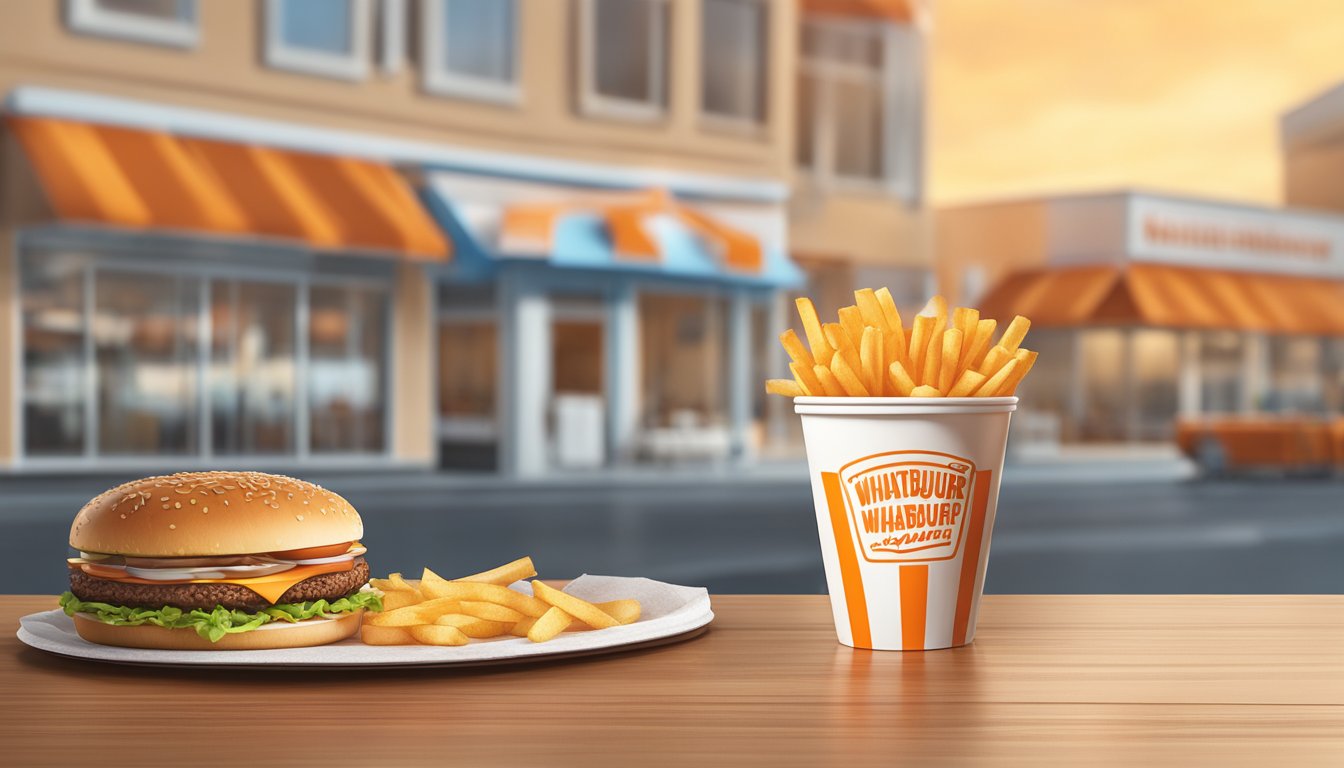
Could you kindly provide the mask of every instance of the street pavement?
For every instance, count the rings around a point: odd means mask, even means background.
[[[445,576],[476,571],[525,554],[532,555],[546,577],[565,578],[585,572],[634,575],[705,586],[722,593],[824,592],[810,489],[796,472],[746,478],[710,472],[697,474],[677,471],[618,482],[584,481],[520,485],[426,473],[401,473],[312,477],[350,499],[365,518],[370,563],[376,573],[416,572],[426,564]],[[1338,479],[1138,480],[1045,481],[1009,471],[1005,477],[989,566],[987,591],[996,593],[1344,593],[1344,482]],[[85,500],[119,478],[0,478],[0,575],[7,593],[55,593],[63,590],[68,522]]]

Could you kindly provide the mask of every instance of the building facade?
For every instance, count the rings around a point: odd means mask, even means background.
[[[497,469],[520,477],[633,462],[749,460],[790,443],[780,412],[763,402],[759,381],[782,367],[772,342],[790,296],[810,281],[833,293],[891,274],[923,293],[929,243],[922,205],[922,37],[910,7],[899,2],[730,0],[162,0],[48,0],[0,7],[0,92],[4,97],[0,190],[0,347],[0,405],[11,417],[0,434],[0,466],[7,468],[410,465]]]
[[[1045,442],[1146,442],[1171,440],[1180,419],[1291,414],[1322,417],[1344,411],[1344,215],[1304,209],[1244,205],[1140,192],[1071,195],[949,208],[939,212],[939,276],[949,300],[977,303],[987,315],[1003,318],[1019,312],[1033,319],[1030,345],[1041,355],[1024,392],[1025,434]]]

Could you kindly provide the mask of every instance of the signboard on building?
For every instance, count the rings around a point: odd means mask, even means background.
[[[1344,216],[1339,216],[1166,198],[1139,194],[1128,196],[1127,237],[1126,254],[1131,261],[1159,262],[1177,265],[1325,277],[1344,276]]]

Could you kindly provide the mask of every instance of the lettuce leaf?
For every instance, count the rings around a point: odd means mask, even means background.
[[[322,600],[291,604],[277,604],[256,613],[227,609],[219,605],[212,610],[185,610],[170,606],[154,609],[150,609],[82,601],[68,591],[61,595],[59,603],[66,614],[72,616],[76,613],[90,614],[105,623],[121,626],[135,626],[147,624],[170,629],[193,629],[203,638],[216,642],[226,635],[250,631],[275,621],[295,622],[365,609],[376,611],[382,611],[381,595],[375,592],[357,592],[333,601]]]

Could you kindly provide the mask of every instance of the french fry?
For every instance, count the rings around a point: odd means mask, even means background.
[[[930,342],[936,323],[936,318],[920,314],[916,316],[913,321],[911,336],[909,340],[908,351],[911,364],[907,369],[917,384],[922,380],[921,374],[926,356],[926,349]]]
[[[638,600],[632,599],[621,599],[596,604],[596,607],[616,619],[620,624],[625,625],[638,621],[642,613],[642,607]]]
[[[875,291],[875,297],[884,316],[886,318],[888,330],[895,331],[899,331],[903,328],[901,316],[892,296],[888,288],[884,287]]]
[[[826,337],[835,350],[831,362],[833,363],[836,356],[844,357],[846,362],[852,370],[860,370],[861,364],[857,347],[852,342],[842,326],[838,323],[828,323],[823,326]]]
[[[978,370],[983,361],[985,356],[989,349],[991,340],[997,324],[997,320],[989,319],[978,320],[973,341],[966,350],[960,365],[960,370],[974,369]]]
[[[988,378],[973,395],[977,397],[992,397],[999,396],[1000,390],[1007,379],[1012,376],[1018,365],[1018,360],[1011,359],[1005,364],[999,370]]]
[[[848,397],[867,397],[869,394],[857,372],[849,365],[844,354],[837,352],[832,359],[831,371]]]
[[[949,328],[944,332],[942,342],[942,360],[937,382],[938,389],[944,393],[949,392],[955,380],[963,341],[963,334],[960,328]]]
[[[781,344],[792,361],[809,368],[815,364],[814,358],[793,329],[788,329],[779,335]]]
[[[865,326],[861,312],[855,306],[849,306],[840,309],[838,313],[839,323],[848,337],[853,348],[857,350],[860,345],[863,332]]]
[[[998,344],[1010,353],[1016,352],[1026,335],[1030,327],[1030,321],[1024,316],[1016,315],[1005,330]]]
[[[360,638],[363,643],[370,645],[412,645],[418,642],[411,634],[407,627],[388,627],[373,625],[366,623],[360,629]]]
[[[494,603],[478,601],[462,601],[459,608],[460,614],[495,622],[506,622],[510,624],[514,624],[526,617],[520,612],[510,607]]]
[[[765,384],[765,391],[770,394],[782,395],[788,397],[798,397],[804,395],[803,389],[797,382],[792,379],[768,379]]]
[[[1035,351],[1019,348],[1014,354],[1014,360],[1018,363],[1017,367],[1000,388],[999,395],[1008,396],[1014,395],[1019,384],[1034,365],[1039,354]]]
[[[822,386],[825,397],[841,397],[845,395],[844,389],[828,367],[818,364],[813,370]]]
[[[989,351],[982,364],[978,367],[978,371],[988,377],[992,377],[1005,364],[1012,359],[1012,353],[1008,351],[1001,346],[996,346]]]
[[[881,396],[883,387],[882,364],[882,353],[881,332],[878,328],[869,326],[864,328],[860,349],[860,357],[862,372],[862,379],[866,388],[872,396]]]
[[[454,598],[438,598],[396,609],[372,614],[366,619],[367,623],[375,626],[400,627],[432,623],[439,615],[457,612],[460,601]]]
[[[451,582],[444,580],[426,569],[426,576],[422,581],[421,590],[428,596],[458,601],[485,601],[507,606],[527,616],[538,617],[546,611],[546,604],[535,598],[512,590],[500,585],[457,581]]]
[[[526,636],[530,641],[536,643],[545,642],[552,639],[570,626],[572,618],[569,614],[559,607],[553,606],[529,627]]]
[[[873,290],[868,288],[854,291],[856,303],[861,315],[863,324],[878,329],[884,333],[892,330]]]
[[[531,557],[523,557],[511,562],[483,572],[456,579],[454,581],[479,582],[507,586],[515,582],[529,579],[538,575]]]
[[[972,395],[985,381],[988,378],[976,371],[967,369],[963,372],[946,395],[949,397],[967,397]]]
[[[800,297],[795,302],[809,345],[811,354],[816,363],[823,365],[829,364],[833,351],[825,336],[814,305],[810,299],[805,297]]]
[[[918,397],[933,398],[940,397],[942,393],[935,387],[928,385],[922,385],[915,388],[910,395],[913,397]]]
[[[474,639],[484,639],[496,637],[507,633],[516,622],[503,622],[486,620],[476,617],[458,613],[438,616],[433,623],[442,626],[452,626],[468,637]]]
[[[387,579],[371,579],[370,584],[374,587],[384,592],[396,590],[401,590],[414,591],[418,589],[418,580],[413,580],[409,581],[403,578],[401,573],[391,573]]]
[[[926,346],[924,363],[920,370],[920,383],[936,386],[940,370],[942,350],[941,339],[943,334],[947,327],[947,301],[939,294],[931,298],[925,308],[924,313],[932,312],[936,322],[931,330],[929,342]]]
[[[911,396],[913,391],[917,387],[915,382],[901,362],[897,361],[890,364],[888,369],[889,375],[888,379],[896,396],[907,397]]]
[[[468,636],[455,627],[432,624],[409,627],[409,631],[413,638],[420,643],[428,645],[445,646],[459,646],[466,645],[469,641]]]
[[[531,628],[538,619],[531,617],[526,617],[518,622],[510,628],[509,633],[518,637],[526,637]]]
[[[952,327],[962,331],[963,337],[963,347],[967,341],[974,339],[979,319],[979,311],[973,308],[957,307],[952,314]]]
[[[618,621],[593,604],[569,594],[553,588],[535,579],[532,583],[535,598],[560,609],[574,618],[596,629],[606,628],[619,625]]]
[[[394,590],[384,592],[382,599],[383,613],[418,604],[424,601],[423,595],[417,590]]]
[[[818,379],[812,366],[805,366],[797,362],[789,364],[790,371],[806,396],[825,396],[824,387]]]
[[[900,362],[908,372],[909,360],[907,351],[905,334],[899,330],[885,332],[883,339],[883,359],[884,363]]]

